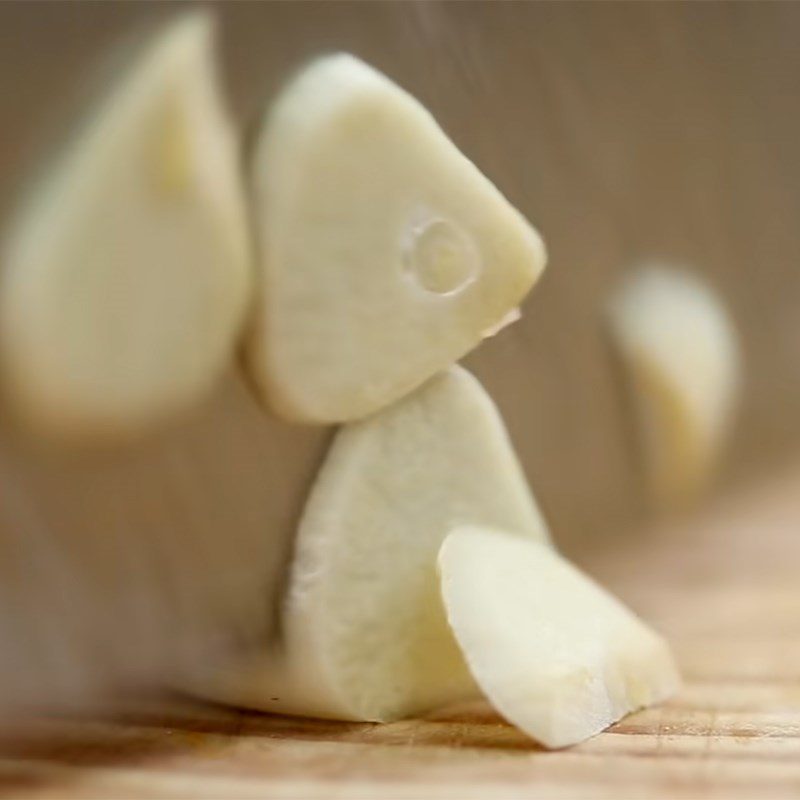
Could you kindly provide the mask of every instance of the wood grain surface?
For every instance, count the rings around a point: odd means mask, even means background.
[[[5,733],[0,741],[0,796],[11,798],[76,798],[249,798],[401,800],[551,798],[635,800],[695,800],[699,798],[770,800],[800,795],[800,593],[796,567],[800,557],[800,465],[794,471],[723,502],[703,514],[644,532],[627,546],[585,554],[584,565],[668,635],[674,645],[685,680],[683,691],[666,705],[634,714],[583,745],[557,752],[544,751],[481,703],[440,711],[419,719],[383,725],[327,722],[243,712],[177,700],[139,700],[109,719],[44,719]]]

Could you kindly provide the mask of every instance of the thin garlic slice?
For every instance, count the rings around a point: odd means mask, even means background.
[[[631,711],[662,701],[676,691],[680,680],[667,644],[628,609],[548,546],[494,529],[473,526],[457,528],[444,540],[439,556],[441,587],[447,617],[477,683],[501,715],[550,749],[574,744],[598,733]]]
[[[41,432],[85,439],[126,437],[139,432],[202,399],[225,368],[240,329],[250,290],[250,256],[236,135],[221,103],[216,73],[212,18],[193,11],[160,31],[78,131],[58,164],[18,218],[4,245],[0,278],[0,362],[5,387],[20,415]]]

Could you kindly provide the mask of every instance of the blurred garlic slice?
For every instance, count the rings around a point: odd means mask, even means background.
[[[601,731],[630,712],[666,699],[678,689],[679,677],[667,644],[623,605],[548,546],[494,529],[470,526],[455,529],[444,541],[438,560],[442,594],[449,622],[475,679],[497,711],[543,745],[554,749],[577,743]]]
[[[697,497],[707,486],[713,477],[732,424],[740,383],[740,357],[734,328],[719,298],[696,276],[671,267],[649,266],[632,275],[614,298],[611,317],[613,337],[626,370],[635,413],[646,475],[653,500],[661,507],[681,506]]]
[[[391,404],[470,351],[517,307],[543,270],[546,258],[541,237],[446,136],[429,113],[414,98],[378,72],[350,55],[340,54],[316,60],[289,84],[267,115],[256,149],[253,171],[256,234],[259,241],[261,284],[249,347],[251,370],[267,401],[284,417],[309,424],[356,420]]]
[[[193,11],[160,31],[73,137],[58,166],[17,220],[3,248],[0,278],[0,353],[4,386],[20,414],[39,431],[90,440],[131,436],[196,402],[208,392],[230,358],[248,300],[250,285],[250,258],[237,138],[221,101],[216,72],[212,19],[205,13]]]
[[[341,429],[321,470],[302,517],[282,615],[282,649],[234,666],[197,688],[207,696],[245,706],[287,713],[344,719],[384,721],[397,718],[478,693],[445,621],[436,574],[436,557],[443,538],[454,525],[471,523],[496,526],[537,541],[548,541],[548,535],[495,406],[475,378],[460,368],[451,368],[387,410]]]

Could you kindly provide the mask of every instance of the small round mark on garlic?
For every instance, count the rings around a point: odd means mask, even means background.
[[[407,229],[402,248],[403,269],[420,287],[429,292],[443,296],[457,294],[477,279],[480,272],[480,258],[478,250],[472,239],[461,227],[446,219],[427,215],[423,219],[414,221]]]

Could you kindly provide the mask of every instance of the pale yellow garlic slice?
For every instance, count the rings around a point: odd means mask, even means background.
[[[666,699],[678,689],[679,677],[667,644],[623,605],[551,548],[495,529],[468,526],[457,528],[444,540],[439,556],[441,590],[449,622],[475,679],[494,707],[506,718],[544,746],[557,748],[577,743],[601,731],[630,712]]]
[[[698,496],[713,478],[730,431],[739,391],[741,367],[739,350],[733,325],[720,299],[699,278],[681,270],[664,266],[649,266],[632,275],[614,299],[611,317],[614,340],[626,371],[650,493],[657,504],[664,507],[682,505]]]
[[[436,557],[444,536],[454,525],[471,523],[497,526],[541,542],[549,538],[495,407],[475,378],[460,368],[452,368],[395,405],[363,421],[346,426],[338,433],[313,489],[301,521],[282,614],[282,646],[247,663],[238,663],[198,687],[204,694],[241,705],[302,715],[361,720],[390,720],[471,695],[477,691],[445,621],[436,574]]]
[[[381,74],[352,56],[341,54],[316,60],[293,80],[270,109],[256,148],[252,174],[261,284],[249,347],[251,372],[272,407],[282,415],[308,424],[355,420],[392,403],[464,355],[508,318],[540,275],[546,261],[543,243],[534,229],[443,133],[430,114],[411,96]]]
[[[133,435],[205,396],[231,356],[250,295],[250,257],[237,139],[221,101],[216,72],[212,19],[206,13],[189,13],[160,31],[77,131],[57,165],[13,225],[3,247],[0,277],[0,357],[4,387],[22,416],[42,432],[92,439]]]

